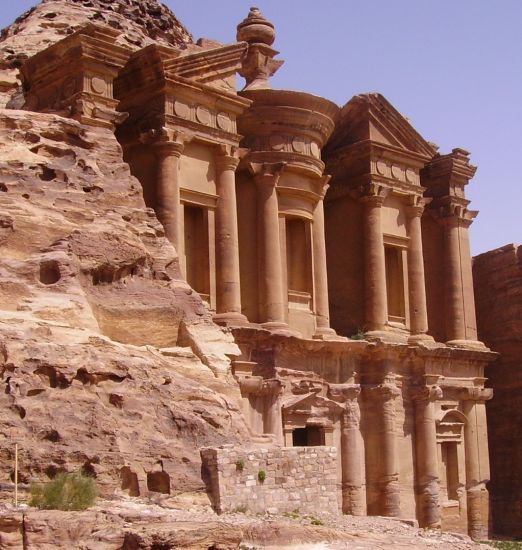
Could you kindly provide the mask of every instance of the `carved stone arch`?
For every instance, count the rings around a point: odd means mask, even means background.
[[[467,419],[466,415],[457,409],[451,409],[447,410],[441,410],[436,421],[437,425],[446,423],[447,424],[451,423],[454,424],[461,424],[465,425],[467,423]]]

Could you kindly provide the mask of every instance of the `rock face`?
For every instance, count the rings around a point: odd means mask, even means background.
[[[494,388],[495,398],[488,405],[488,427],[490,442],[491,478],[491,491],[494,532],[515,537],[522,537],[522,474],[520,467],[522,460],[522,444],[519,439],[513,437],[513,429],[522,422],[522,396],[520,391],[522,377],[522,247],[511,244],[475,257],[473,266],[479,335],[485,343],[500,354],[500,360],[486,371],[490,386]]]
[[[20,83],[17,76],[18,70],[25,60],[75,31],[80,27],[90,22],[105,24],[121,32],[120,40],[122,44],[134,50],[156,43],[184,48],[192,42],[192,36],[178,20],[171,10],[156,0],[44,0],[43,2],[19,17],[14,24],[3,30],[0,39],[0,106],[4,106],[15,96],[19,99],[17,93]]]
[[[138,184],[122,161],[120,148],[111,131],[102,129],[89,130],[76,122],[53,115],[6,110],[0,111],[0,239],[3,247],[0,263],[0,380],[3,387],[0,397],[2,446],[0,468],[2,479],[12,479],[13,436],[21,440],[20,481],[44,479],[58,471],[83,469],[97,476],[102,492],[126,491],[131,494],[170,493],[180,490],[202,489],[198,447],[248,438],[236,401],[239,393],[227,380],[228,356],[238,352],[230,337],[212,324],[205,304],[179,277],[178,258],[152,211],[145,208]]]

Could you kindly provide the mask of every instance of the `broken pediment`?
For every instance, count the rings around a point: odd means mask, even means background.
[[[377,93],[355,95],[341,110],[336,120],[335,130],[325,148],[325,155],[332,155],[338,150],[356,143],[368,141],[419,155],[430,159],[437,153],[437,147],[433,144],[428,142],[416,131],[407,118],[402,115],[381,95]]]

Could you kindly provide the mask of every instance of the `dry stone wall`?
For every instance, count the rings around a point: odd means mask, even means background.
[[[339,512],[338,494],[339,490],[337,475],[337,450],[333,447],[304,447],[257,449],[247,450],[230,446],[226,446],[219,448],[206,448],[201,451],[202,460],[213,505],[218,513],[246,510],[256,513],[281,513],[299,511],[300,514],[312,514],[318,511],[335,514]]]

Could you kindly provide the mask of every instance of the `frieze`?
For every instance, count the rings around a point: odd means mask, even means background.
[[[385,178],[412,185],[420,185],[420,177],[417,171],[410,167],[400,163],[390,161],[386,159],[380,159],[372,162],[372,173],[381,176]]]
[[[312,157],[321,160],[321,153],[319,144],[315,141],[303,136],[282,135],[276,134],[274,135],[257,137],[248,140],[248,147],[253,151],[273,151],[291,153],[295,153]]]
[[[187,121],[194,122],[229,133],[237,133],[237,128],[235,119],[225,112],[210,109],[204,105],[192,104],[170,97],[167,101],[167,113]]]

